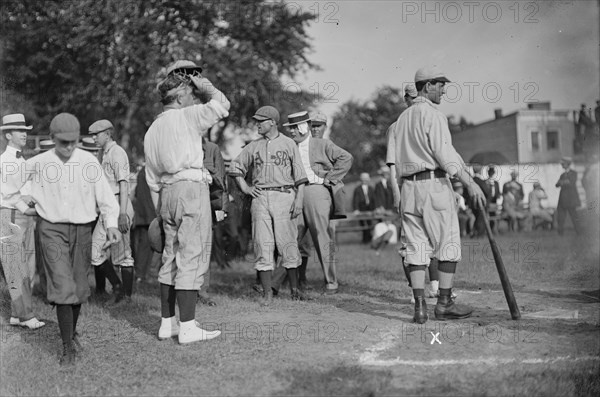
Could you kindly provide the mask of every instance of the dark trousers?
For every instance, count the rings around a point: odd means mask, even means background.
[[[579,222],[577,214],[576,207],[563,207],[559,206],[556,213],[558,230],[559,234],[563,234],[564,230],[564,226],[566,219],[568,213],[574,226],[576,234],[580,234]]]

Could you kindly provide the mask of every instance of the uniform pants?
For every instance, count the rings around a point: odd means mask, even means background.
[[[161,193],[161,205],[160,212],[165,233],[165,244],[162,257],[162,266],[159,271],[158,279],[160,283],[175,286],[175,290],[200,290],[209,267],[212,247],[212,218],[209,195],[209,185],[205,182],[181,181],[163,187]]]
[[[2,238],[0,246],[1,251],[0,258],[9,290],[11,301],[11,316],[18,318],[22,321],[33,319],[31,283],[35,270],[34,217],[23,215],[19,210],[0,208],[0,234]]]
[[[432,257],[436,258],[440,261],[458,262],[461,258],[460,228],[458,223],[457,206],[450,181],[446,178],[436,178],[419,181],[404,180],[401,190],[401,211],[402,227],[406,248],[405,265],[424,265],[428,266]]]
[[[254,247],[256,259],[255,270],[266,271],[274,269],[274,254],[275,246],[281,257],[281,265],[285,268],[297,268],[301,261],[297,242],[298,232],[296,220],[291,218],[291,208],[295,198],[294,192],[284,192],[263,190],[259,197],[253,199],[251,207]]]

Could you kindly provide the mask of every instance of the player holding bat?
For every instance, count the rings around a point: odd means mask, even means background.
[[[389,134],[386,161],[389,166],[395,166],[401,185],[401,217],[407,248],[405,262],[408,266],[415,302],[414,322],[422,324],[429,320],[425,298],[425,272],[432,257],[439,259],[439,297],[434,311],[436,319],[445,320],[467,318],[473,313],[471,308],[454,302],[451,296],[454,275],[461,256],[460,232],[452,186],[448,175],[458,177],[476,203],[483,209],[486,197],[473,180],[463,160],[453,147],[447,119],[434,105],[440,104],[448,78],[434,66],[418,69],[414,78],[418,94],[412,105],[400,115],[396,124]]]

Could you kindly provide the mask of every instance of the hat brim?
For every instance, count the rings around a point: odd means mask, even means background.
[[[72,141],[79,140],[80,135],[81,134],[77,131],[73,132],[55,132],[51,134],[53,138],[64,140]]]
[[[326,125],[327,123],[323,121],[317,120],[311,120],[311,125]]]
[[[252,116],[252,119],[259,121],[271,120],[271,118],[265,116],[259,115],[256,115]]]
[[[168,74],[169,75],[171,75],[177,72],[181,72],[185,74],[186,74],[190,73],[194,71],[199,71],[197,72],[202,73],[203,69],[201,67],[197,66],[198,67],[182,67],[171,70]]]
[[[289,123],[290,122],[282,124],[282,126],[286,127],[288,126],[297,125],[303,123],[307,123],[311,120],[309,119],[305,120],[302,120],[297,122]]]
[[[4,126],[0,126],[0,130],[4,131],[17,130],[30,130],[34,127],[32,126],[25,126],[11,125],[8,125]]]

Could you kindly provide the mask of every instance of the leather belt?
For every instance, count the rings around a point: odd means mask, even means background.
[[[440,168],[433,170],[427,170],[416,173],[409,176],[401,177],[405,180],[418,181],[431,179],[438,178],[445,178],[448,174]]]
[[[262,187],[259,189],[266,191],[276,191],[285,193],[289,193],[292,188],[293,190],[294,186],[292,185],[285,185],[287,186],[273,187]]]

